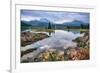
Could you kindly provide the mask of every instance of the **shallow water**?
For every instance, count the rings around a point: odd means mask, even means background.
[[[62,30],[55,30],[55,34],[54,32],[49,38],[46,38],[42,40],[36,42],[32,44],[28,45],[24,47],[20,47],[23,49],[35,48],[42,49],[47,49],[51,48],[56,49],[61,49],[59,50],[63,49],[62,50],[69,47],[76,47],[77,43],[73,42],[72,40],[73,40],[78,37],[80,37],[84,35],[84,33],[80,34],[81,33],[75,33]]]

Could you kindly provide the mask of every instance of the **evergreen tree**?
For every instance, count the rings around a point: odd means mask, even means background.
[[[49,37],[51,35],[51,31],[49,30],[53,29],[51,27],[50,21],[48,26],[49,32]]]
[[[49,21],[48,29],[51,29],[51,25]]]

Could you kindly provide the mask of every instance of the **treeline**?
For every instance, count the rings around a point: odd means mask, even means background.
[[[78,28],[83,29],[89,29],[89,24],[80,24],[80,26],[73,26],[67,25],[66,28],[69,29],[73,29],[71,28],[76,29],[80,29]]]
[[[49,23],[47,29],[89,29],[89,24],[81,24],[77,26],[76,24],[76,26],[74,25],[66,24],[68,25],[58,24],[53,24]]]

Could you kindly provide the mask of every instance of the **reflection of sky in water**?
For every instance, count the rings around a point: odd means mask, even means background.
[[[54,34],[50,37],[39,41],[33,44],[26,46],[26,48],[38,48],[43,49],[47,48],[45,49],[49,48],[53,48],[57,49],[55,48],[60,49],[58,48],[62,49],[70,47],[75,47],[76,45],[76,43],[71,41],[76,38],[84,35],[85,34],[81,34],[79,33],[75,34],[75,33],[62,30],[55,30],[55,34]],[[25,47],[24,46],[24,48],[25,48]]]

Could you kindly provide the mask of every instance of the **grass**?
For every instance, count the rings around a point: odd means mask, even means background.
[[[48,29],[38,28],[36,29],[32,29],[32,31],[39,32],[54,32],[54,29]]]
[[[39,32],[54,32],[54,30],[58,30],[56,29],[48,29],[42,28],[38,28],[36,29],[32,29],[32,31]],[[61,30],[72,31],[77,31],[84,32],[90,30],[88,29],[62,29]],[[61,29],[58,29],[59,30]]]
[[[73,31],[88,31],[90,29],[68,29],[66,30]]]

